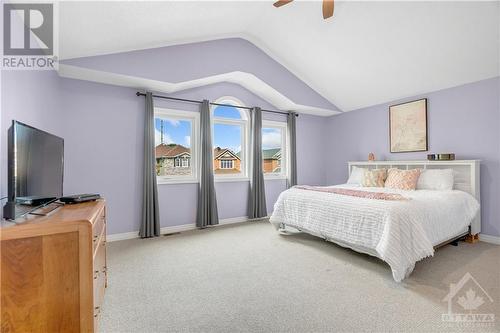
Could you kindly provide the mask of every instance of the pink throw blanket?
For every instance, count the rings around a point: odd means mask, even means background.
[[[294,188],[299,189],[315,191],[319,192],[332,193],[342,195],[364,198],[380,200],[400,201],[409,200],[409,199],[399,194],[394,193],[372,192],[357,190],[340,188],[315,186],[303,185],[299,186],[294,186]]]

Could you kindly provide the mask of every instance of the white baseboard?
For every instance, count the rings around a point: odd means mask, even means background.
[[[132,231],[134,232],[118,233],[114,234],[110,234],[106,235],[106,241],[109,242],[119,241],[124,240],[138,238],[138,231]]]
[[[500,238],[499,236],[495,236],[483,234],[479,234],[479,240],[485,242],[493,244],[500,245]]]
[[[163,227],[160,230],[160,234],[164,235],[165,234],[177,233],[197,229],[196,224],[192,223],[193,224],[187,224],[175,226]],[[109,242],[138,238],[140,237],[138,235],[139,231],[135,231],[131,232],[113,234],[106,235],[106,240]],[[219,225],[226,225],[231,224],[252,221],[259,220],[261,219],[248,219],[248,217],[237,217],[224,219],[219,220]]]

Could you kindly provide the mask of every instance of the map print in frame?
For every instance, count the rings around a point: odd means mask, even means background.
[[[390,134],[390,153],[428,151],[427,128],[427,99],[422,99],[401,104],[395,105],[389,107]]]

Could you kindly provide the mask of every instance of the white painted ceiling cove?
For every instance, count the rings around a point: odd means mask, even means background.
[[[228,37],[244,37],[270,55],[340,109],[347,111],[493,77],[499,76],[500,42],[500,2],[456,2],[452,1],[420,2],[401,1],[397,2],[357,2],[336,0],[334,19],[323,20],[321,14],[321,1],[295,2],[278,9],[268,1],[238,2],[179,1],[133,2],[112,1],[108,2],[61,2],[59,6],[60,57],[64,59],[105,54]]]
[[[321,116],[329,116],[340,113],[339,111],[295,103],[272,87],[254,75],[244,72],[231,72],[218,75],[209,76],[198,79],[174,83],[131,76],[96,70],[63,64],[59,64],[58,72],[60,76],[73,79],[78,79],[108,84],[158,92],[173,93],[185,90],[209,85],[224,82],[234,83],[239,85],[270,103],[277,108],[281,110],[286,110]]]

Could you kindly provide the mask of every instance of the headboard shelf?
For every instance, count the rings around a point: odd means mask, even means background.
[[[477,199],[480,204],[480,160],[462,160],[440,161],[416,160],[409,160],[405,161],[397,160],[389,160],[387,161],[352,161],[348,162],[349,174],[350,174],[353,166],[371,169],[380,168],[396,168],[409,170],[418,168],[423,169],[453,169],[455,172],[454,189],[463,191],[469,193]],[[479,213],[478,215],[471,224],[471,234],[478,234],[481,230],[481,217]]]
[[[434,165],[432,164],[438,165],[442,164],[465,165],[469,165],[472,163],[480,163],[480,160],[451,160],[447,161],[443,160],[438,161],[420,160],[386,160],[382,161],[352,161],[348,162],[358,165],[397,165],[411,165],[415,164],[422,165]]]

